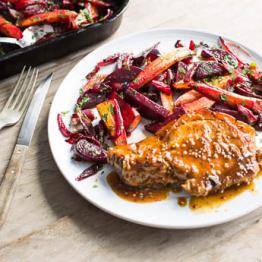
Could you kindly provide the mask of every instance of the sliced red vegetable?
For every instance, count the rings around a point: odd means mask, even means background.
[[[196,69],[194,75],[194,79],[197,80],[202,80],[202,79],[211,77],[216,76],[221,76],[229,73],[229,72],[226,67],[222,64],[216,61],[209,61],[205,62],[201,62]]]
[[[196,45],[194,41],[192,40],[190,40],[189,47],[190,50],[194,51],[196,47]]]
[[[121,98],[116,92],[112,92],[111,96],[109,97],[112,99],[116,99],[119,105],[120,109],[123,119],[124,125],[126,132],[130,133],[131,132],[137,127],[141,120],[141,116],[140,115],[136,109],[132,107]]]
[[[229,46],[226,42],[222,37],[219,37],[219,42],[222,47],[223,48],[229,53],[238,61],[240,67],[241,66],[245,65],[245,63],[231,50]]]
[[[69,137],[73,134],[73,133],[69,131],[67,127],[65,125],[63,121],[62,116],[61,114],[57,114],[57,120],[58,126],[60,130],[60,132],[64,135],[62,136]]]
[[[105,163],[107,162],[107,153],[103,148],[93,144],[93,143],[88,142],[86,139],[80,139],[75,145],[74,143],[73,149],[76,156],[83,160],[88,161],[94,162]]]
[[[14,2],[14,5],[17,10],[22,10],[26,8],[28,6],[37,4],[42,5],[43,5],[47,6],[47,2],[43,0],[18,0]]]
[[[178,62],[176,65],[176,71],[175,78],[176,82],[180,81],[184,81],[185,77],[187,73],[188,67],[186,63],[185,65],[185,63],[181,61],[182,62]]]
[[[172,121],[176,120],[185,113],[184,109],[181,107],[175,107],[174,110],[173,114],[170,115],[161,122],[155,122],[145,125],[145,129],[149,132],[150,132],[154,134],[158,131],[163,127]]]
[[[262,100],[260,99],[249,97],[242,96],[220,88],[213,86],[201,83],[195,82],[194,84],[190,84],[191,87],[195,89],[199,92],[206,96],[211,98],[219,102],[222,102],[229,105],[233,107],[237,107],[237,105],[242,105],[248,108],[258,112],[262,112]]]
[[[155,88],[164,93],[168,95],[172,94],[172,92],[170,86],[162,82],[156,80],[152,80],[151,83]]]
[[[114,108],[114,112],[116,127],[116,137],[115,142],[117,145],[126,144],[127,142],[126,137],[126,133],[125,131],[123,118],[121,113],[119,105],[116,99],[113,99]]]
[[[215,101],[212,100],[204,96],[200,98],[189,103],[183,104],[182,106],[186,113],[191,112],[198,111],[204,109],[208,109],[214,105]]]
[[[185,58],[190,57],[194,54],[191,50],[184,48],[177,48],[159,57],[145,67],[144,69],[129,86],[133,88],[138,89],[152,80],[177,62],[182,60]]]
[[[97,163],[95,164],[94,164],[85,169],[77,178],[76,176],[76,181],[81,181],[87,178],[97,174],[101,169],[102,171],[103,165],[98,163]]]
[[[138,92],[134,89],[130,87],[128,88],[127,88],[125,92],[126,98],[129,101],[136,107],[137,107],[141,114],[150,119],[162,119],[166,118],[169,114],[169,111],[162,106],[154,102],[142,94]]]
[[[107,2],[100,0],[86,0],[89,2],[97,6],[102,7],[108,7],[112,6],[112,3]]]
[[[10,22],[6,20],[6,19],[1,16],[0,17],[0,33],[1,33],[9,37],[12,37],[17,39],[21,39],[23,36],[22,31],[17,27]]]
[[[204,49],[203,51],[202,49],[201,55],[202,57],[210,60],[211,59],[216,60],[222,63],[230,66],[234,68],[237,68],[238,66],[238,60],[227,51],[226,50],[218,49]]]
[[[237,105],[237,108],[240,113],[245,117],[247,121],[250,125],[254,125],[258,120],[258,115],[254,115],[252,111],[241,105]]]
[[[99,62],[97,64],[93,70],[86,76],[86,79],[90,79],[91,78],[95,75],[97,74],[97,73],[102,67],[115,63],[118,59],[120,55],[118,52],[117,54],[115,54],[106,58]]]

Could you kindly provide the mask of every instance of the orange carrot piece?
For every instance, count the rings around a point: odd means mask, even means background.
[[[186,48],[177,48],[159,57],[153,61],[144,68],[130,85],[130,87],[135,88],[133,89],[138,89],[155,78],[157,76],[169,68],[177,62],[189,57],[193,56],[194,52]]]
[[[212,100],[204,96],[190,103],[187,103],[182,106],[182,108],[186,111],[184,112],[189,112],[198,111],[204,109],[208,109],[214,105],[215,101]]]
[[[22,20],[18,22],[18,26],[23,27],[27,27],[40,24],[41,23],[59,23],[64,22],[68,23],[72,22],[73,19],[76,18],[77,14],[76,12],[68,10],[54,10],[56,11],[42,13],[34,15],[28,18],[22,19]]]
[[[0,32],[5,35],[9,37],[12,37],[17,39],[21,39],[23,36],[22,32],[18,27],[14,25],[10,22],[1,16],[0,17]]]
[[[181,106],[185,104],[190,103],[202,97],[203,97],[203,95],[195,90],[191,90],[178,97],[178,98],[175,102],[175,106]]]

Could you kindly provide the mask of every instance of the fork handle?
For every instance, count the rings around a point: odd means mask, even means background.
[[[9,209],[12,200],[15,193],[17,179],[21,174],[25,158],[26,153],[28,149],[28,147],[23,145],[18,145],[17,143],[14,150],[5,173],[1,183],[0,186],[0,227],[3,225],[6,219]]]

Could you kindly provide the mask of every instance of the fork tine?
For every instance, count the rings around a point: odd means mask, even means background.
[[[16,107],[16,106],[21,99],[22,95],[23,97],[24,92],[26,92],[26,88],[28,87],[28,81],[31,71],[32,68],[30,66],[23,81],[22,85],[19,90],[17,94],[16,95],[15,99],[12,103],[11,105],[11,109],[15,109]]]
[[[24,96],[20,103],[18,107],[18,110],[23,114],[27,107],[34,91],[35,91],[35,87],[38,76],[39,70],[36,68],[35,67],[33,72],[28,86],[29,86],[29,94],[26,96],[25,94]]]
[[[16,93],[21,81],[22,81],[22,77],[23,78],[26,67],[27,66],[24,66],[16,84],[13,90],[13,91],[10,96],[3,109],[4,109],[8,108],[13,98]]]

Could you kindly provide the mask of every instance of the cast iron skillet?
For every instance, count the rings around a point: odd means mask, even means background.
[[[62,35],[34,45],[24,48],[14,50],[0,57],[0,79],[10,76],[21,71],[24,65],[30,65],[35,66],[40,64],[63,56],[71,52],[90,45],[105,39],[112,35],[119,27],[122,20],[123,14],[128,4],[129,0],[114,0],[115,4],[114,13],[112,17],[104,21],[87,26],[87,27],[72,31],[67,32]]]

